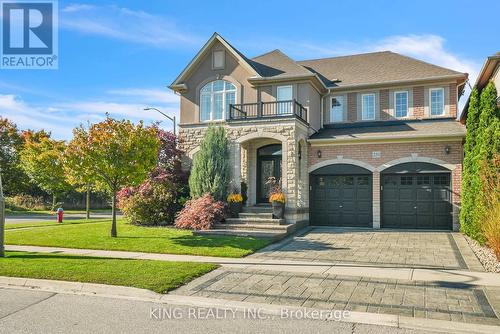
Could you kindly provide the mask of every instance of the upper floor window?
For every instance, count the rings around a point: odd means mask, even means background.
[[[343,99],[344,101],[343,96],[336,96],[331,98],[330,120],[330,122],[343,122],[343,108],[344,104]]]
[[[293,88],[290,84],[286,86],[278,86],[277,89],[277,98],[276,98],[278,102],[277,104],[278,114],[286,114],[291,112],[292,106],[293,92]]]
[[[223,50],[218,50],[213,52],[213,61],[212,65],[213,69],[224,69],[225,65],[225,51]]]
[[[229,104],[235,104],[236,98],[236,88],[232,83],[222,80],[218,80],[207,83],[200,91],[200,121],[221,120],[226,118],[229,113]]]
[[[431,116],[436,116],[443,115],[444,113],[444,89],[442,88],[431,88],[430,91],[430,110]]]
[[[396,91],[394,94],[395,117],[400,118],[409,116],[408,115],[408,92],[406,91]]]
[[[375,94],[371,93],[369,94],[363,94],[362,97],[362,120],[374,120],[375,118]]]

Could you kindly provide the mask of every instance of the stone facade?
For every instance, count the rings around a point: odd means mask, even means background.
[[[308,184],[307,161],[308,157],[306,141],[308,137],[308,127],[298,120],[292,118],[278,121],[268,120],[249,122],[229,122],[221,124],[226,129],[230,144],[230,165],[234,166],[232,170],[232,183],[238,187],[243,180],[248,185],[248,200],[247,205],[256,205],[257,159],[257,149],[268,144],[281,143],[282,147],[282,186],[287,198],[287,221],[294,222],[308,219]],[[198,124],[196,125],[181,125],[179,134],[181,148],[187,155],[191,160],[198,150],[201,141],[207,129],[207,124]],[[185,161],[185,168],[189,167],[190,161]],[[302,152],[298,153],[299,141]]]

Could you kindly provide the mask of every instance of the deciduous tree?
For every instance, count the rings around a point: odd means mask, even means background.
[[[52,210],[55,208],[57,196],[72,188],[66,180],[63,166],[62,157],[66,147],[64,141],[59,141],[51,139],[49,134],[43,133],[37,133],[34,135],[29,132],[25,133],[25,144],[20,154],[21,166],[29,177],[35,183],[43,190],[53,196]]]
[[[96,181],[96,186],[100,189],[106,190],[111,194],[112,204],[112,216],[111,237],[117,237],[116,222],[116,193],[123,187],[136,185],[143,181],[156,164],[159,144],[155,127],[145,127],[142,122],[134,124],[126,120],[116,120],[107,116],[106,120],[90,125],[88,129],[81,126],[73,130],[74,137],[68,145],[65,156],[72,161],[80,161],[82,168],[91,172]]]

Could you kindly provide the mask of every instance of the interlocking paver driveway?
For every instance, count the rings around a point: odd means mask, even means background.
[[[380,231],[324,228],[315,228],[304,236],[295,238],[276,250],[259,252],[255,257],[268,257],[278,259],[341,262],[364,264],[373,264],[379,266],[386,266],[427,268],[468,269],[466,264],[451,233],[447,232],[429,232],[407,231],[381,230]]]
[[[471,284],[435,281],[422,281],[364,277],[335,275],[335,269],[319,273],[312,273],[280,271],[278,266],[269,271],[250,267],[243,269],[222,267],[172,292],[176,294],[260,303],[300,306],[322,309],[347,309],[355,311],[386,314],[395,314],[403,316],[496,325],[500,325],[500,321],[495,312],[500,310],[500,288],[484,287]],[[249,257],[277,260],[297,260],[315,262],[332,262],[347,266],[351,263],[379,267],[396,267],[415,268],[477,270],[480,265],[463,238],[458,234],[447,232],[402,231],[384,230],[379,231],[320,228],[314,228],[308,232],[264,249]]]
[[[484,290],[479,287],[469,287],[457,284],[374,278],[368,278],[327,274],[308,274],[248,269],[240,270],[221,268],[214,272],[207,279],[198,280],[173,292],[177,294],[251,302],[299,306],[323,309],[345,309],[363,312],[393,314],[414,317],[500,325],[500,321],[488,301]]]

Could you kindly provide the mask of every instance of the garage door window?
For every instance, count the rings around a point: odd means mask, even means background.
[[[397,185],[397,177],[393,176],[391,177],[386,177],[385,180],[384,184],[386,185],[390,185],[395,186]]]
[[[430,177],[428,176],[418,176],[417,179],[417,185],[430,185]]]
[[[344,177],[344,185],[353,185],[354,183],[354,178],[352,177]]]
[[[366,176],[361,176],[359,177],[358,178],[358,185],[369,185],[368,179],[370,179]]]
[[[448,176],[444,175],[442,176],[434,176],[434,185],[448,185],[449,183]]]
[[[409,176],[402,176],[401,179],[401,185],[412,185],[413,183],[413,177]]]

